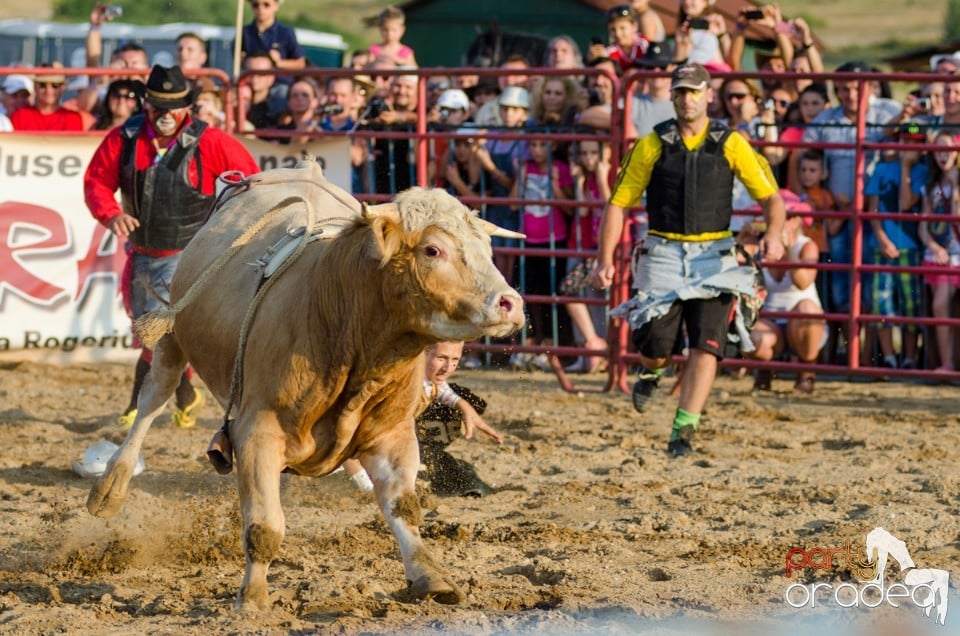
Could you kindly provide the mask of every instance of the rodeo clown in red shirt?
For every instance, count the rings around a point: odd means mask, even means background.
[[[242,144],[226,133],[191,117],[191,110],[197,91],[189,89],[180,67],[153,66],[147,84],[139,86],[144,98],[144,112],[109,132],[94,154],[84,178],[85,201],[94,218],[121,238],[127,239],[128,259],[122,282],[125,304],[133,319],[166,305],[173,273],[182,250],[207,219],[214,200],[216,177],[229,170],[249,175],[260,171],[255,160]],[[184,374],[176,391],[177,408],[173,415],[173,424],[185,428],[194,425],[204,396],[191,385],[189,368]],[[137,363],[131,401],[119,419],[121,426],[129,427],[135,419],[139,391],[152,359],[152,351],[144,348]],[[122,207],[116,202],[115,192],[121,191]]]

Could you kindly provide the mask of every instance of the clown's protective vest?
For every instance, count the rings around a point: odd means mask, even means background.
[[[135,163],[137,141],[145,122],[142,113],[128,119],[122,126],[123,147],[120,162],[120,186],[125,212],[138,219],[141,225],[129,236],[134,245],[155,250],[182,250],[205,222],[210,212],[214,197],[200,193],[202,181],[202,168],[198,148],[199,140],[207,124],[194,119],[181,130],[174,145],[156,162],[145,170],[137,170]],[[198,178],[196,187],[191,184],[188,173],[191,160],[195,160]]]

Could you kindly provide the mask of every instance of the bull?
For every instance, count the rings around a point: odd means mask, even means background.
[[[209,453],[221,473],[237,468],[246,570],[237,598],[237,609],[256,611],[270,608],[267,568],[279,554],[286,527],[280,500],[280,474],[286,471],[310,477],[330,474],[348,458],[357,457],[371,477],[377,502],[398,543],[411,596],[451,603],[463,601],[464,593],[438,568],[419,534],[420,510],[414,488],[419,458],[413,418],[423,402],[423,348],[437,341],[507,336],[523,325],[523,301],[493,266],[490,235],[516,235],[484,221],[444,191],[414,188],[397,195],[393,202],[368,207],[325,180],[315,162],[304,161],[295,168],[264,172],[226,189],[207,223],[184,250],[170,289],[171,307],[142,317],[136,327],[145,344],[156,349],[152,367],[140,395],[135,423],[88,496],[87,509],[96,516],[111,517],[121,509],[147,431],[172,394],[186,365],[191,365],[227,412]]]

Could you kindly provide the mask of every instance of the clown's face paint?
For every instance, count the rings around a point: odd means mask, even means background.
[[[161,136],[167,137],[172,136],[177,132],[189,114],[189,108],[186,107],[168,110],[159,109],[148,102],[145,105],[145,112],[155,131]]]

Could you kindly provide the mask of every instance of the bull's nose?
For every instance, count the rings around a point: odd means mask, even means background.
[[[497,305],[506,320],[518,325],[522,325],[524,320],[523,309],[523,301],[519,294],[511,290],[500,295],[497,301]]]

